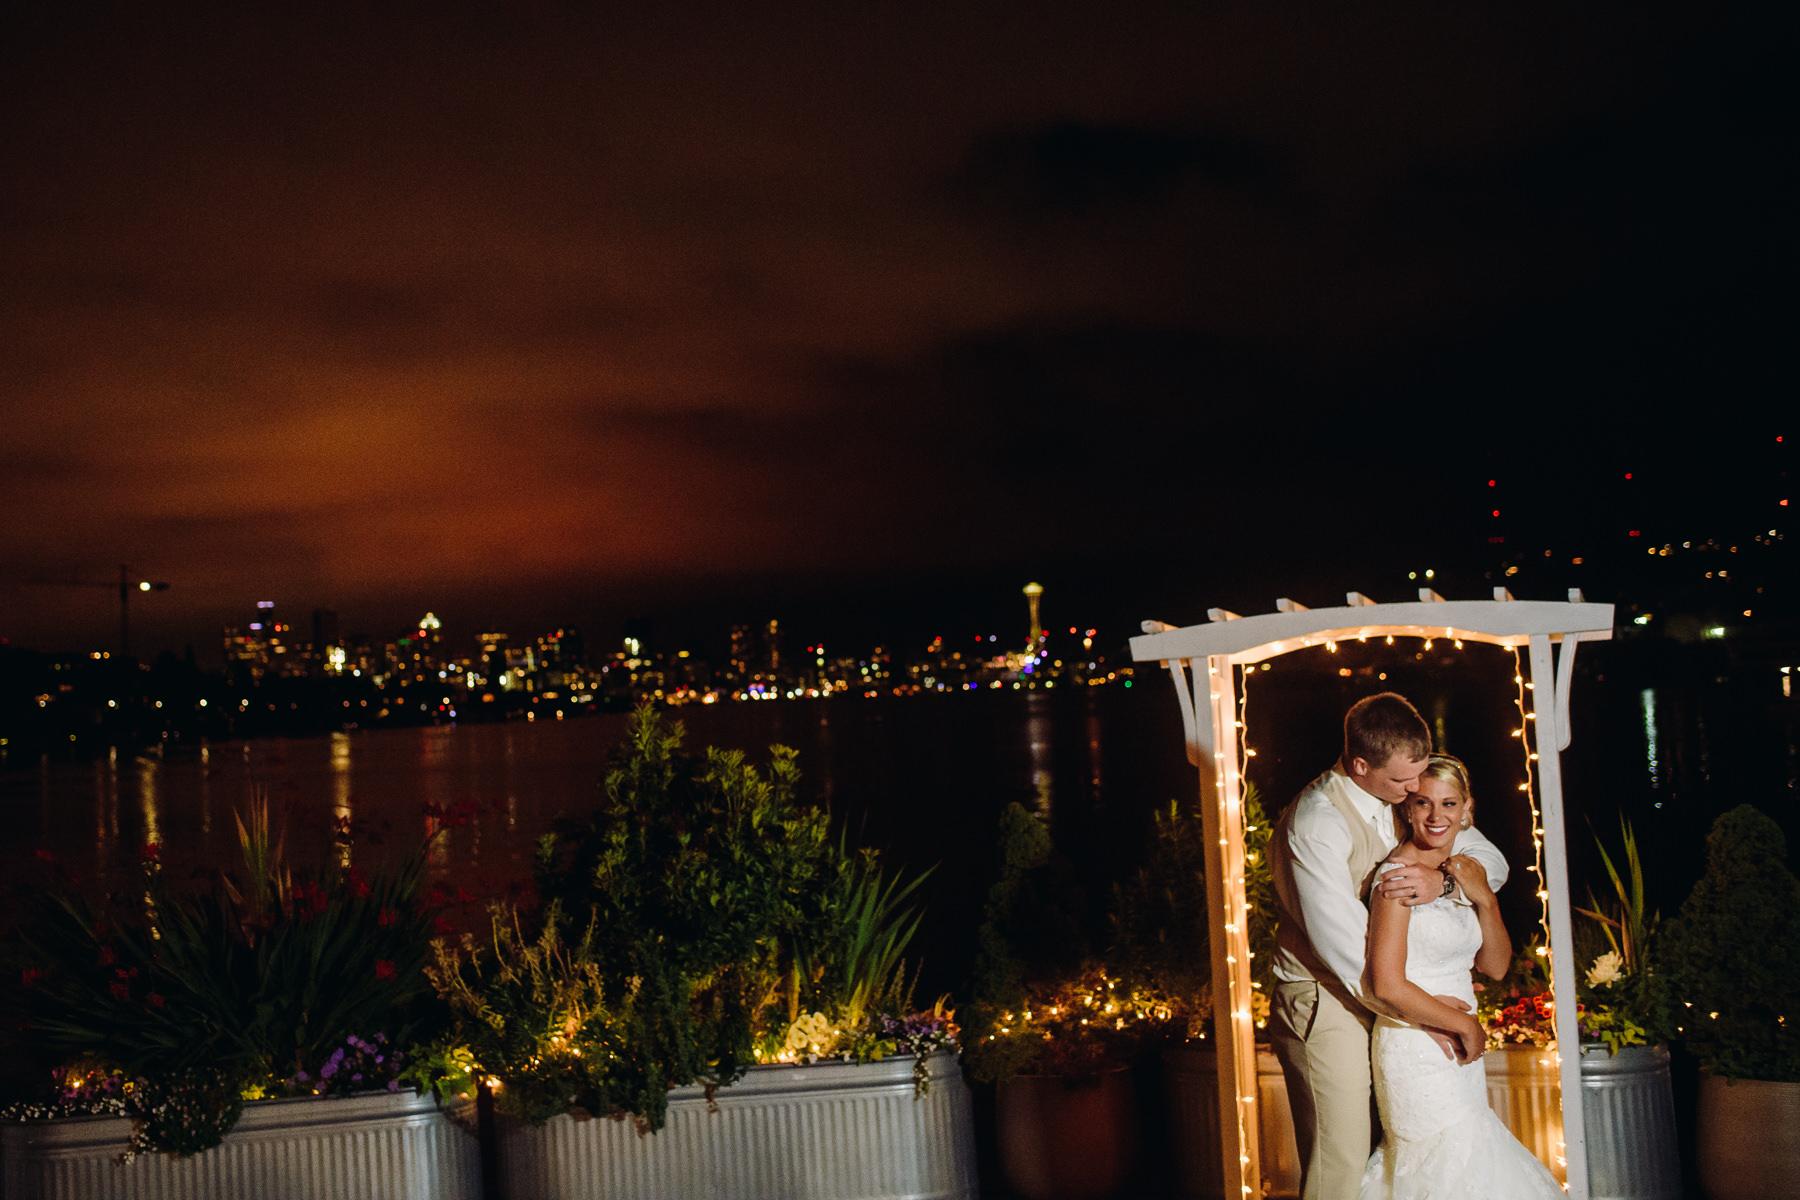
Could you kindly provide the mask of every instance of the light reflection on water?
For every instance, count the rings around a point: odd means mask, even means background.
[[[287,853],[299,865],[332,860],[331,825],[347,817],[365,832],[353,855],[366,868],[413,846],[438,826],[437,813],[465,809],[471,816],[437,838],[427,871],[435,881],[492,896],[529,880],[537,839],[559,815],[590,812],[610,753],[626,732],[624,714],[567,721],[382,730],[217,745],[151,758],[0,773],[0,816],[18,835],[0,847],[0,868],[20,879],[39,848],[80,869],[90,887],[115,888],[134,879],[139,849],[146,840],[159,842],[165,878],[184,879],[197,870],[237,866],[235,819],[260,791],[286,826]],[[855,842],[883,848],[886,862],[913,871],[932,868],[922,942],[934,947],[920,991],[954,989],[969,958],[991,872],[999,811],[1013,799],[1055,818],[1058,839],[1077,860],[1098,864],[1138,836],[1133,819],[1192,788],[1172,698],[1029,693],[965,698],[699,706],[672,714],[687,725],[690,750],[716,743],[763,761],[770,743],[792,745],[798,752],[803,796],[829,804]],[[1103,817],[1099,802],[1103,788],[1116,799]]]
[[[214,745],[156,760],[50,764],[0,772],[0,870],[12,882],[38,878],[32,852],[46,849],[98,887],[130,882],[141,844],[158,840],[167,878],[236,864],[235,820],[260,787],[288,822],[288,850],[297,862],[325,862],[333,854],[329,825],[347,815],[370,834],[354,850],[362,865],[416,844],[431,828],[424,806],[474,809],[470,823],[449,829],[429,867],[433,879],[480,894],[528,881],[537,837],[560,815],[591,811],[608,754],[626,732],[624,714],[567,721],[389,730]],[[873,701],[810,701],[697,706],[672,714],[688,726],[688,747],[736,747],[761,762],[771,742],[797,749],[804,796],[828,803],[855,843],[881,847],[888,864],[916,871],[937,865],[926,888],[924,997],[961,986],[993,867],[998,812],[1011,800],[1054,816],[1056,842],[1099,880],[1140,842],[1151,812],[1195,796],[1174,699],[1161,679],[1154,687]],[[1644,680],[1609,693],[1592,680],[1576,690],[1575,744],[1564,762],[1572,814],[1605,829],[1622,813],[1638,821],[1650,875],[1669,882],[1663,908],[1676,906],[1692,880],[1692,850],[1717,812],[1746,796],[1782,821],[1796,808],[1795,719],[1724,694]],[[1336,753],[1344,706],[1363,682],[1276,670],[1258,676],[1245,711],[1251,770],[1272,815]],[[1425,677],[1398,685],[1418,700],[1441,746],[1482,767],[1500,796],[1517,746],[1505,737],[1511,687]],[[1482,815],[1483,830],[1498,838],[1513,815],[1496,803]],[[1591,839],[1571,820],[1571,853],[1587,854]],[[1584,881],[1580,861],[1570,863],[1578,892]],[[1495,667],[1509,681],[1510,658]],[[1489,732],[1503,748],[1484,749]]]

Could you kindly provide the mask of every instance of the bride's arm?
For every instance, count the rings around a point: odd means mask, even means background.
[[[1468,1064],[1481,1056],[1486,1046],[1486,1033],[1472,1014],[1449,1006],[1406,978],[1407,936],[1410,912],[1398,899],[1371,898],[1369,934],[1369,967],[1371,991],[1382,1003],[1408,1021],[1426,1028],[1444,1030],[1458,1045],[1457,1061]]]
[[[1500,915],[1496,896],[1490,887],[1482,864],[1468,856],[1454,855],[1443,863],[1444,869],[1455,878],[1478,914],[1483,940],[1473,965],[1484,974],[1496,980],[1503,977],[1511,963],[1512,947],[1509,934]]]

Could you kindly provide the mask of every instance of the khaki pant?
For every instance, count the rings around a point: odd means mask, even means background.
[[[1282,1065],[1295,1124],[1297,1147],[1303,1175],[1302,1200],[1356,1200],[1363,1172],[1377,1139],[1378,1126],[1373,1099],[1370,1062],[1371,1015],[1314,982],[1277,983],[1270,1021],[1274,1051]]]

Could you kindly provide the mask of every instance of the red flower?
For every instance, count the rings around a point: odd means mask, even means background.
[[[146,999],[153,1007],[162,1007],[165,1003],[165,999],[161,995],[152,992],[147,994]]]
[[[367,875],[358,868],[352,867],[347,872],[345,878],[346,884],[353,896],[359,899],[368,897],[371,892],[371,886]]]
[[[123,980],[115,980],[110,986],[111,995],[117,1000],[123,1001],[129,998],[129,984]]]
[[[378,959],[375,964],[375,974],[378,979],[392,979],[396,974],[395,964],[391,961],[383,959]]]
[[[153,863],[159,860],[160,844],[153,842],[145,842],[140,849],[140,859],[146,863]]]
[[[445,917],[439,916],[433,920],[433,929],[435,934],[447,936],[455,932],[455,925]]]
[[[53,863],[55,859],[54,855],[47,849],[39,848],[35,850],[36,856],[42,861],[49,863]]]
[[[27,967],[22,969],[21,985],[25,988],[32,988],[37,981],[47,976],[49,972],[47,967]]]
[[[104,966],[109,965],[113,962],[115,957],[114,952],[110,946],[103,945],[98,948],[98,965]]]
[[[394,920],[397,914],[392,910],[383,908],[378,915],[378,924],[383,927],[389,926]]]

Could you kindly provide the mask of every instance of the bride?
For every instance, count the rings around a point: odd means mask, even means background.
[[[1487,1105],[1482,1055],[1487,1035],[1474,1015],[1438,999],[1451,996],[1474,1008],[1470,964],[1492,978],[1501,978],[1511,961],[1511,943],[1483,868],[1471,858],[1450,854],[1458,831],[1471,825],[1473,805],[1464,764],[1448,755],[1431,755],[1415,795],[1396,807],[1402,842],[1389,861],[1440,868],[1456,878],[1461,894],[1411,908],[1371,894],[1368,961],[1370,991],[1388,1010],[1377,1019],[1371,1043],[1373,1081],[1384,1135],[1365,1169],[1359,1200],[1561,1200],[1565,1193],[1548,1169],[1517,1141]]]

